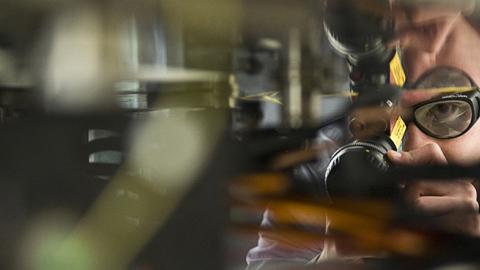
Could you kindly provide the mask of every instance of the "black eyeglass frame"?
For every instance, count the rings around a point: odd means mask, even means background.
[[[461,136],[470,130],[473,125],[475,124],[479,117],[480,101],[480,88],[476,87],[477,88],[472,88],[473,90],[466,92],[456,93],[443,96],[422,102],[417,104],[412,107],[413,111],[412,117],[414,122],[419,129],[426,134],[431,137],[438,139],[451,139],[456,138]],[[463,101],[468,103],[472,110],[472,118],[468,127],[462,132],[454,136],[444,137],[439,137],[428,130],[422,124],[417,121],[416,114],[416,110],[426,105],[437,102],[442,101],[449,101],[447,100],[459,101]]]

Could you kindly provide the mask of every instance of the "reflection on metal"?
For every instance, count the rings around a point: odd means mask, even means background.
[[[229,106],[232,110],[235,106],[235,102],[238,97],[240,97],[240,91],[239,84],[238,84],[236,76],[232,74],[231,73],[228,77],[228,83],[231,89],[231,94],[229,100]]]
[[[270,102],[281,105],[283,103],[280,101],[279,92],[273,91],[266,91],[264,92],[256,95],[252,95],[241,97],[238,99],[247,100],[256,100],[261,101]]]
[[[147,94],[145,93],[121,93],[121,92],[117,94],[118,106],[123,109],[128,110],[143,110],[148,109],[148,105]]]
[[[93,129],[88,131],[88,143],[95,146],[98,149],[91,149],[93,150],[89,155],[88,160],[91,164],[95,163],[100,164],[115,164],[119,165],[123,160],[123,155],[120,150],[121,149],[116,149],[107,144],[109,139],[114,139],[118,138],[119,133],[112,131],[100,129]],[[99,142],[104,144],[98,144]]]

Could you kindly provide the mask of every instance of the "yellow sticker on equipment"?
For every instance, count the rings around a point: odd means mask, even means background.
[[[391,133],[390,137],[391,139],[394,143],[398,151],[402,143],[403,138],[407,128],[405,123],[401,117],[398,117],[398,118],[396,121],[395,125],[392,130]]]
[[[401,62],[398,52],[396,52],[394,57],[393,58],[390,63],[391,83],[401,87],[405,84],[406,80],[406,76],[403,68]]]

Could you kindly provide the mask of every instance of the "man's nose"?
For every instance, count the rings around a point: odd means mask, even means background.
[[[416,123],[409,123],[407,127],[406,138],[406,142],[404,147],[404,151],[409,151],[423,146],[429,143],[434,142],[434,139],[431,137],[422,132],[415,124]]]

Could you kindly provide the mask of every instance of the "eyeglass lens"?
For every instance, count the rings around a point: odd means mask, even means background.
[[[443,101],[439,101],[426,104],[420,107],[415,110],[415,118],[418,125],[435,137],[440,138],[451,138],[459,135],[469,128],[472,120],[472,108],[468,102],[459,100],[447,100]]]

